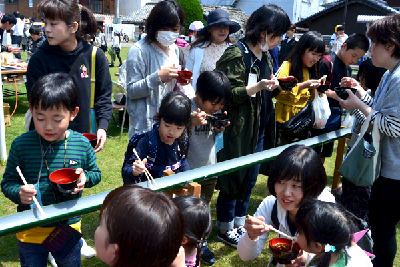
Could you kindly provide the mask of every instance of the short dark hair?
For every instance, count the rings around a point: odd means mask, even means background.
[[[343,26],[339,26],[336,31],[338,32],[339,31],[344,31],[344,27]]]
[[[246,23],[245,30],[245,40],[250,42],[251,44],[255,45],[261,41],[261,33],[265,31],[269,34],[272,33],[274,38],[275,37],[281,36],[286,33],[290,26],[290,20],[286,12],[281,8],[273,4],[265,5],[262,6],[252,13],[250,17]]]
[[[355,34],[351,34],[345,41],[346,45],[347,43],[347,49],[345,50],[353,49],[353,50],[358,48],[366,52],[368,51],[369,47],[369,41],[367,37],[363,34],[357,33],[353,33]]]
[[[3,15],[3,17],[1,19],[1,23],[5,23],[8,22],[10,24],[16,24],[17,22],[15,16],[12,14],[6,13],[8,14]]]
[[[391,44],[395,46],[392,56],[396,58],[400,58],[400,15],[394,14],[383,18],[374,22],[370,27],[367,32],[367,36],[370,38],[373,43],[377,43],[385,45],[387,44]]]
[[[14,11],[13,14],[15,17],[15,18],[19,18],[20,16],[20,12],[18,11]]]
[[[321,201],[314,199],[305,202],[297,211],[295,219],[297,228],[299,233],[305,236],[308,246],[313,242],[319,242],[323,247],[328,244],[335,247],[336,251],[341,251],[351,246],[352,236],[356,229],[351,218],[347,212],[339,205],[335,203]],[[328,267],[331,256],[331,251],[324,253],[319,259],[318,266],[324,267]]]
[[[321,162],[320,157],[312,148],[301,145],[292,145],[281,152],[275,160],[274,164],[267,183],[269,192],[276,197],[275,185],[278,181],[285,180],[291,180],[293,179],[302,183],[303,194],[303,198],[299,205],[300,207],[308,198],[317,198],[322,193],[327,183],[327,176],[324,167]]]
[[[71,112],[75,111],[75,109],[78,105],[78,101],[79,93],[77,88],[72,79],[68,74],[64,73],[53,73],[40,77],[35,83],[32,88],[30,96],[30,103],[32,108],[38,109],[39,107],[44,110],[46,110],[49,108],[64,108]]]
[[[117,244],[119,248],[118,252],[113,262],[113,266],[122,266],[126,267],[135,266],[145,266],[162,267],[169,266],[178,254],[184,234],[184,220],[182,214],[171,198],[163,193],[140,187],[136,185],[126,185],[113,190],[106,197],[101,207],[100,214],[100,218],[104,220],[109,236],[108,244]],[[149,251],[153,252],[152,256],[148,255]]]
[[[209,101],[213,102],[214,101],[221,102],[221,101],[225,104],[229,102],[231,97],[231,87],[230,82],[226,75],[222,71],[215,70],[211,71],[205,71],[200,74],[196,86],[196,92],[203,101]]]
[[[144,26],[143,25],[139,25],[139,29],[144,30]]]
[[[79,27],[75,35],[78,40],[84,37],[94,38],[97,31],[97,23],[91,10],[84,6],[79,6],[76,0],[44,0],[39,3],[37,7],[38,13],[41,17],[52,20],[59,20],[63,21],[70,27],[75,22],[79,22]]]
[[[292,23],[291,22],[289,29],[290,30],[296,30],[296,25]]]
[[[25,16],[24,15],[20,15],[20,19],[23,20],[25,19]]]
[[[157,3],[151,11],[146,22],[146,26],[147,36],[146,38],[149,43],[156,41],[156,35],[157,31],[163,28],[170,27],[175,27],[178,23],[183,27],[185,19],[185,14],[182,8],[179,3],[173,0],[165,0]]]
[[[374,93],[378,87],[382,77],[387,70],[386,69],[374,66],[371,59],[369,58],[365,60],[360,64],[359,69],[357,76],[357,80],[361,81],[360,80],[360,77],[363,77],[365,81],[365,85]]]
[[[313,31],[309,31],[302,35],[291,52],[285,60],[290,60],[291,64],[291,68],[290,69],[289,74],[294,76],[300,81],[304,81],[303,72],[303,67],[302,57],[308,48],[310,52],[311,51],[315,51],[317,53],[325,54],[325,43],[323,37],[320,33]],[[319,78],[319,60],[315,65],[308,69],[312,78],[316,79]]]
[[[42,31],[41,27],[38,25],[32,25],[29,30],[29,33],[32,35],[40,35],[40,34]]]
[[[96,29],[100,30],[101,33],[103,33],[103,28],[100,26]]]
[[[196,247],[197,249],[197,253],[196,262],[195,266],[199,266],[199,263],[201,252],[202,247],[207,237],[210,233],[212,229],[212,223],[210,211],[208,206],[203,199],[195,196],[179,196],[174,199],[177,206],[180,210],[183,216],[185,224],[185,236],[189,239],[189,243],[187,245],[183,245],[191,248]]]

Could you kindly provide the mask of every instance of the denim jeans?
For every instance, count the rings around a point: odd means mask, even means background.
[[[21,267],[46,267],[49,251],[44,245],[40,244],[27,243],[18,241],[20,261],[21,263]],[[57,256],[57,254],[52,254],[58,266],[59,267],[81,267],[81,253],[80,251],[83,243],[81,238],[79,241],[63,259]]]
[[[234,228],[234,225],[243,226],[244,224],[251,195],[252,190],[256,183],[260,168],[260,164],[250,167],[249,177],[249,181],[246,190],[244,199],[241,201],[235,199],[228,195],[224,194],[220,191],[217,201],[217,226],[222,230],[230,230]],[[255,153],[263,151],[264,135],[264,131],[259,138],[256,146]]]

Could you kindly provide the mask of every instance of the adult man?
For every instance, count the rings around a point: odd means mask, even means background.
[[[286,33],[286,38],[284,38],[281,42],[280,54],[279,59],[279,64],[280,66],[284,60],[285,62],[285,60],[290,53],[291,52],[298,41],[298,37],[297,39],[294,34],[296,31],[296,25],[292,23],[289,29]]]
[[[357,63],[369,49],[369,42],[367,37],[362,34],[351,34],[337,52],[322,57],[320,65],[320,76],[327,75],[327,79],[331,84],[331,88],[340,87],[339,83],[343,77],[351,77],[351,69],[349,66]],[[312,135],[316,136],[339,129],[341,122],[342,109],[337,99],[336,93],[332,90],[329,90],[325,92],[328,97],[329,105],[331,110],[331,114],[324,129],[319,130],[315,129],[312,131]],[[334,143],[332,142],[319,147],[314,148],[316,152],[321,155],[321,160],[324,164],[325,157],[331,157],[333,150]]]
[[[12,28],[17,22],[15,16],[11,14],[6,14],[2,17],[0,25],[0,36],[1,52],[7,51],[10,52],[15,53],[19,53],[19,48],[14,48],[10,46],[4,46],[2,45],[3,41],[3,34]]]
[[[23,35],[24,26],[24,22],[21,20],[19,11],[14,11],[13,14],[14,15],[16,19],[16,23],[11,29],[11,34],[12,34],[11,38],[12,44],[17,44],[18,46],[19,47],[21,43]],[[16,58],[21,59],[21,55],[22,54],[18,53],[14,55]]]

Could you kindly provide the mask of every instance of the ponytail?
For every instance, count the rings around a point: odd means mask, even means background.
[[[91,10],[84,6],[82,6],[81,9],[81,18],[79,30],[78,30],[76,35],[77,39],[83,38],[86,36],[93,38],[94,38],[95,35],[97,31],[97,23],[93,14]]]

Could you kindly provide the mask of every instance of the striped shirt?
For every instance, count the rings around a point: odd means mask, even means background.
[[[17,210],[18,212],[30,209],[30,205],[21,204],[19,193],[23,183],[15,168],[19,166],[26,179],[28,184],[35,184],[39,181],[39,187],[41,195],[41,199],[44,206],[74,199],[80,198],[81,194],[75,194],[63,195],[54,190],[52,182],[49,179],[49,174],[56,170],[66,167],[75,169],[82,168],[87,179],[85,189],[91,187],[99,183],[101,179],[101,173],[97,165],[95,153],[88,140],[79,133],[71,130],[68,138],[56,142],[50,143],[41,138],[37,132],[34,130],[25,133],[15,139],[12,143],[4,175],[1,184],[1,189],[5,196],[18,205]],[[69,220],[67,224],[72,224],[79,221],[81,217],[76,217]],[[49,172],[46,168],[46,160],[49,168]],[[42,148],[43,147],[44,156],[42,160]],[[65,140],[67,145],[65,150]]]

